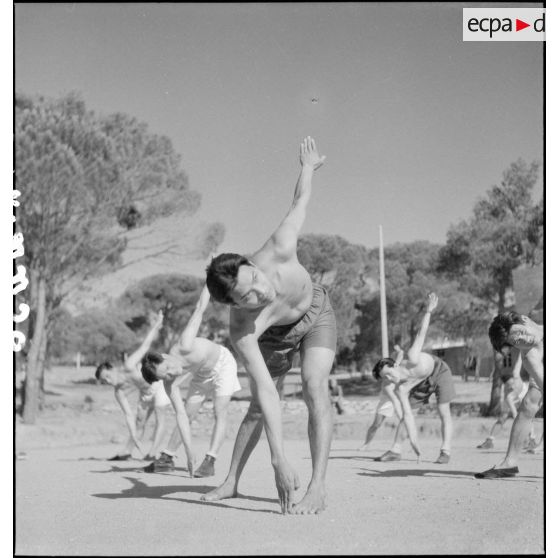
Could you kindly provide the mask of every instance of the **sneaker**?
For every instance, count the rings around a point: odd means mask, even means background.
[[[487,438],[484,442],[478,445],[477,446],[478,449],[490,449],[494,447],[493,441],[491,438]]]
[[[445,464],[449,463],[450,458],[450,454],[443,450],[442,449],[438,458],[434,463],[439,464]]]
[[[529,437],[528,441],[524,448],[527,452],[532,453],[534,453],[534,451],[537,446],[536,440],[534,438],[530,437]]]
[[[195,478],[209,477],[215,475],[215,470],[214,466],[215,462],[215,457],[208,455],[206,455],[202,463],[194,473]]]
[[[143,468],[143,471],[153,473],[155,472],[172,471],[175,469],[173,457],[170,456],[164,453],[161,453],[160,457],[147,466]]]
[[[131,459],[131,454],[123,454],[121,455],[117,455],[113,457],[108,459],[108,461],[126,461],[130,459]]]
[[[383,462],[392,461],[396,461],[401,460],[401,454],[389,450],[380,456],[373,459],[375,461]]]

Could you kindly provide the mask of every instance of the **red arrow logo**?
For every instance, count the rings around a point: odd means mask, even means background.
[[[516,18],[516,31],[519,31],[524,29],[531,26],[531,25],[521,20]]]

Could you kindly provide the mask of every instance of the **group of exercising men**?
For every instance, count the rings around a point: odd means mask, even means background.
[[[129,459],[133,448],[141,449],[138,432],[143,430],[148,416],[154,411],[158,420],[154,440],[147,457],[154,460],[145,471],[172,470],[179,446],[184,444],[190,475],[197,477],[213,476],[216,457],[225,437],[227,408],[233,394],[240,389],[236,361],[228,349],[197,334],[210,297],[230,307],[230,340],[238,358],[248,374],[251,396],[249,407],[237,433],[228,474],[222,484],[201,497],[208,502],[236,496],[242,471],[262,432],[266,432],[280,505],[283,513],[300,514],[320,513],[326,506],[325,476],[332,436],[333,423],[328,382],[335,356],[337,335],[335,315],[325,288],[315,283],[297,258],[297,240],[305,219],[314,173],[324,162],[312,138],[306,137],[301,144],[299,155],[301,166],[292,204],[283,220],[262,247],[249,257],[227,252],[213,258],[207,268],[206,282],[194,311],[179,340],[166,355],[148,350],[164,319],[160,312],[140,348],[127,359],[121,372],[106,362],[95,372],[99,381],[114,385],[116,397],[125,414],[130,436],[123,451],[112,459]],[[442,445],[436,463],[448,463],[451,455],[452,422],[450,404],[455,395],[451,371],[444,361],[423,351],[431,314],[437,307],[438,297],[432,292],[428,297],[420,329],[406,354],[398,345],[392,358],[382,358],[374,367],[373,376],[382,382],[381,398],[374,422],[361,449],[368,449],[375,432],[385,416],[395,413],[399,421],[392,448],[377,459],[382,462],[401,459],[401,445],[407,433],[418,462],[421,455],[412,407],[427,401],[435,393],[442,426]],[[530,383],[513,424],[508,452],[504,461],[492,469],[475,475],[482,478],[517,475],[517,453],[542,399],[543,379],[543,328],[526,317],[512,312],[496,316],[488,333],[495,351],[511,350],[517,353],[530,377]],[[299,487],[298,475],[287,459],[283,442],[280,391],[297,351],[300,355],[303,398],[308,409],[308,432],[312,466],[311,479],[301,500],[295,504],[293,495]],[[209,394],[213,399],[215,421],[209,449],[198,468],[193,451],[190,424]],[[161,442],[164,409],[170,402],[175,410],[177,424],[167,447],[156,457],[156,449]],[[126,395],[132,388],[141,391],[138,412],[134,420]],[[185,405],[181,396],[180,387],[188,377],[190,381]]]

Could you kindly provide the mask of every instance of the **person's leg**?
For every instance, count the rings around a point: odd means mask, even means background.
[[[245,465],[249,457],[259,440],[263,429],[263,416],[261,408],[257,400],[257,394],[255,382],[250,378],[251,401],[248,411],[241,424],[238,431],[233,450],[229,472],[223,483],[218,487],[202,496],[201,499],[205,501],[214,501],[226,498],[236,497],[238,490],[238,483]],[[281,387],[283,377],[278,379],[276,386]]]
[[[494,446],[494,439],[496,435],[500,432],[507,419],[509,415],[506,408],[506,411],[501,414],[492,426],[489,433],[487,437],[483,442],[476,446],[478,450],[479,449],[492,449]]]
[[[154,409],[156,423],[153,440],[148,455],[150,457],[155,458],[161,445],[165,432],[166,406],[155,406]]]
[[[452,426],[452,419],[451,415],[450,402],[440,403],[437,406],[442,425],[442,444],[439,457],[435,462],[443,464],[448,463],[451,452]]]
[[[220,396],[214,394],[213,398],[214,408],[214,416],[215,420],[209,448],[202,462],[195,472],[193,476],[197,478],[208,477],[215,475],[215,462],[219,451],[225,439],[227,423],[227,409],[232,395]]]
[[[392,453],[401,454],[402,450],[402,444],[407,438],[407,433],[405,424],[402,418],[398,424],[395,435],[393,444],[390,450]]]
[[[214,396],[214,415],[215,421],[209,447],[208,454],[216,458],[223,443],[226,435],[228,405],[229,405],[231,399],[231,395],[226,396]]]
[[[178,425],[176,425],[167,444],[155,461],[143,469],[147,472],[154,472],[174,470],[174,461],[178,455],[178,451],[183,442]],[[205,391],[198,385],[194,382],[191,382],[187,397],[185,409],[189,421],[191,422],[198,412],[206,397]]]
[[[308,425],[308,432],[312,462],[312,476],[305,495],[299,503],[294,505],[291,513],[299,514],[318,513],[326,507],[325,477],[331,442],[333,427],[332,411],[329,400],[328,385],[328,378],[335,355],[335,351],[324,347],[312,346],[301,351],[301,369],[303,396],[309,412]]]
[[[490,478],[506,476],[513,476],[518,473],[517,458],[520,452],[522,444],[527,435],[542,398],[542,394],[537,387],[531,386],[524,398],[520,406],[519,411],[513,423],[510,436],[507,453],[502,462],[493,468],[483,472],[475,474],[475,478]]]
[[[372,425],[368,429],[366,435],[364,444],[358,449],[361,451],[368,450],[371,443],[377,431],[383,423],[386,417],[383,415],[376,412]]]
[[[517,457],[520,452],[522,443],[527,436],[531,426],[534,417],[539,407],[542,396],[541,392],[536,387],[530,387],[520,406],[519,412],[512,426],[508,448],[505,458],[496,468],[508,468],[517,466]]]
[[[145,404],[140,400],[138,402],[135,421],[136,425],[136,434],[138,439],[142,438],[145,431],[146,424],[148,419],[150,415],[149,409],[149,405]],[[127,441],[124,450],[117,455],[122,456],[131,455],[134,448],[135,448],[135,444],[130,434]]]

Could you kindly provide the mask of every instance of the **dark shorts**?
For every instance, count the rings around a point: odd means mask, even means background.
[[[313,296],[310,308],[298,321],[292,324],[275,326],[270,327],[259,337],[258,344],[271,376],[275,378],[282,376],[290,370],[295,353],[301,349],[307,349],[311,347],[324,347],[335,351],[337,338],[335,315],[332,308],[325,288],[317,284],[313,284]]]
[[[433,372],[421,382],[412,388],[409,393],[409,400],[412,405],[427,404],[432,393],[435,393],[438,404],[451,402],[456,396],[451,370],[447,364],[439,357],[433,356],[435,362]]]

